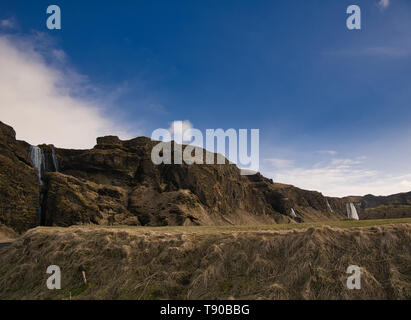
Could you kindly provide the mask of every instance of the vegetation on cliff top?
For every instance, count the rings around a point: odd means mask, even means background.
[[[373,222],[367,221],[353,222],[338,222],[343,228],[325,226],[286,230],[289,226],[235,227],[103,227],[75,226],[68,228],[37,228],[29,231],[8,248],[0,251],[0,299],[70,299],[120,299],[411,299],[411,225],[409,219],[397,221],[395,225],[386,225],[387,220]],[[48,290],[46,286],[46,268],[53,264],[60,266],[62,273],[62,290]],[[361,290],[348,290],[346,286],[347,275],[346,270],[349,265],[359,265],[362,271]],[[87,276],[87,284],[83,283],[82,270]],[[370,223],[383,224],[379,226],[366,226]]]

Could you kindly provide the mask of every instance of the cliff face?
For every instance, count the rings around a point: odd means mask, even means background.
[[[362,214],[360,219],[371,219],[394,218],[402,218],[411,216],[411,192],[406,193],[402,193],[388,196],[381,196],[367,195],[363,197],[357,197],[358,206]]]
[[[109,223],[110,216],[114,216],[114,223],[122,224],[127,223],[156,226],[161,225],[218,225],[231,224],[294,223],[298,221],[311,221],[321,219],[341,219],[344,214],[332,213],[328,210],[325,199],[320,193],[301,190],[291,186],[276,184],[260,175],[248,176],[241,176],[238,168],[234,164],[214,165],[154,165],[151,159],[151,150],[156,143],[147,138],[142,137],[123,142],[114,136],[97,138],[97,144],[92,150],[71,150],[55,149],[59,165],[59,173],[48,173],[46,179],[48,187],[45,211],[47,225],[61,224],[59,217],[66,217],[65,225],[78,223],[79,217],[70,222],[67,217],[75,217],[80,208],[72,209],[80,203],[84,211],[96,214],[84,214],[83,217],[93,217],[89,222],[101,224]],[[293,219],[290,215],[292,207],[297,211],[298,219]],[[86,222],[82,217],[80,222]]]
[[[4,224],[11,227],[18,232],[34,227],[38,224],[38,215],[40,186],[29,156],[29,144],[15,139],[15,131],[10,127],[0,122],[0,224]]]
[[[30,145],[25,142],[16,140],[14,129],[0,122],[0,222],[20,232],[37,225],[58,226],[68,226],[76,224],[90,224],[109,225],[114,224],[159,226],[164,225],[221,225],[295,223],[305,221],[340,220],[346,217],[345,203],[350,199],[327,198],[318,192],[302,190],[292,186],[275,183],[259,174],[251,176],[241,176],[238,168],[234,164],[212,165],[155,165],[151,160],[151,151],[156,142],[144,137],[123,141],[113,136],[97,138],[97,146],[89,150],[73,150],[56,148],[50,145],[42,145],[35,149],[38,160],[36,165],[29,155]],[[292,210],[296,213],[296,218],[291,214]],[[41,181],[37,178],[40,170]]]

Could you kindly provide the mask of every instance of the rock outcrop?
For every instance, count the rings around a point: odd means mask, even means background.
[[[40,188],[36,173],[29,157],[29,152],[30,145],[25,142],[16,140],[16,135],[14,129],[0,122],[0,223],[8,226],[19,232],[23,231],[36,226],[39,224],[38,213]]]
[[[357,209],[359,208],[360,219],[374,219],[397,218],[411,217],[411,192],[406,193],[401,193],[388,196],[381,196],[367,195],[363,197],[353,197],[358,204]]]
[[[208,165],[166,164],[156,165],[151,161],[151,151],[156,142],[144,137],[123,141],[114,136],[97,137],[97,145],[91,150],[75,150],[56,148],[51,145],[40,145],[36,157],[42,160],[41,170],[36,169],[29,154],[31,146],[25,142],[16,140],[14,129],[0,122],[0,222],[20,232],[38,225],[57,226],[68,226],[77,224],[122,225],[148,225],[152,226],[175,225],[221,225],[295,223],[307,221],[336,220],[346,219],[346,202],[353,202],[359,210],[360,218],[369,204],[376,202],[369,197],[359,198],[342,199],[325,197],[319,192],[303,190],[290,185],[275,183],[259,174],[243,177],[235,164]],[[365,207],[358,207],[358,203],[365,203]]]
[[[112,136],[97,138],[97,144],[92,150],[79,150],[55,149],[59,165],[59,174],[48,174],[46,179],[48,187],[45,211],[47,225],[56,224],[55,214],[68,219],[64,225],[88,222],[101,224],[106,222],[110,213],[114,216],[114,223],[121,224],[132,220],[134,224],[157,226],[166,225],[200,225],[296,223],[303,221],[332,220],[343,219],[345,210],[329,212],[326,199],[321,193],[302,190],[289,185],[277,184],[259,174],[251,176],[242,176],[239,169],[233,164],[228,163],[220,165],[163,165],[155,165],[151,160],[151,151],[156,142],[144,137],[124,141]],[[298,215],[298,220],[291,215],[291,208],[295,209]],[[90,212],[81,218],[73,212]],[[68,190],[62,191],[58,200],[56,190],[62,190],[63,186]],[[60,182],[63,176],[68,176],[64,183]],[[74,211],[69,208],[78,207]],[[90,217],[89,221],[83,217]]]

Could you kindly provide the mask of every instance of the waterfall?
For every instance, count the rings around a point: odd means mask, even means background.
[[[350,203],[351,211],[351,218],[355,220],[359,220],[359,218],[356,208],[353,203]]]
[[[291,215],[293,218],[297,218],[297,216],[293,208],[291,208]]]
[[[42,175],[46,170],[46,164],[45,157],[43,151],[40,147],[36,146],[30,146],[30,150],[29,152],[30,158],[35,169],[39,180],[40,188],[39,206],[37,210],[38,217],[40,221],[41,224],[43,219],[43,214],[42,210],[44,194],[43,188],[43,184]]]
[[[359,220],[359,217],[356,209],[353,203],[347,203],[346,205],[347,211],[347,215],[348,219],[357,220]]]
[[[58,172],[59,169],[58,162],[55,151],[53,147],[49,147],[45,149],[46,153],[38,146],[30,146],[29,155],[34,168],[37,174],[40,186],[39,205],[37,212],[40,220],[40,225],[44,225],[46,218],[45,216],[46,212],[45,205],[47,193],[47,183],[43,179],[43,175],[47,172],[53,171]]]
[[[52,159],[55,171],[56,172],[58,172],[59,171],[58,162],[55,152],[54,148],[52,148]]]
[[[326,202],[327,206],[331,213],[332,211],[333,213],[333,210],[330,205],[328,201],[328,199],[326,199]]]
[[[37,173],[40,185],[44,184],[43,183],[41,177],[42,179],[42,173],[45,169],[45,159],[44,154],[41,148],[37,146],[30,146],[30,157],[33,165]]]
[[[43,192],[40,192],[39,206],[37,210],[37,216],[40,221],[40,225],[42,222],[43,217],[42,212],[42,207],[44,196]]]

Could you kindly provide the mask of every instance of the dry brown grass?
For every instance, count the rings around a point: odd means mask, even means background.
[[[238,227],[175,227],[155,228],[133,227],[95,227],[37,228],[29,231],[6,250],[0,250],[0,299],[67,299],[71,295],[73,299],[411,299],[411,223],[348,228],[353,223],[347,221],[345,227],[315,226],[287,230],[287,226]],[[46,267],[52,264],[60,265],[62,272],[62,290],[49,291],[46,287]],[[348,290],[346,286],[346,269],[352,263],[362,268],[362,290]],[[86,271],[88,284],[83,284],[81,271]]]
[[[1,225],[0,223],[0,243],[5,242],[10,242],[14,240],[18,235],[10,228],[4,225]]]

